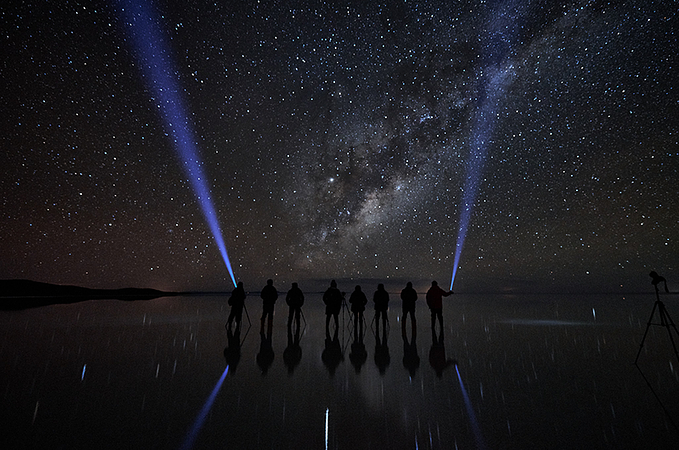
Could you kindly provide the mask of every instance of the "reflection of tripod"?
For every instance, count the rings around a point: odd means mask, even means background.
[[[346,325],[347,327],[351,324],[352,320],[352,314],[346,300],[344,291],[343,293],[342,291],[342,304],[341,308],[342,314],[342,328],[344,329]],[[345,325],[345,311],[349,318],[348,320],[349,324]]]
[[[635,366],[641,354],[641,352],[646,338],[651,325],[658,325],[666,328],[676,356],[679,362],[679,352],[678,352],[673,333],[674,332],[679,339],[679,332],[675,324],[667,311],[663,302],[659,298],[659,292],[657,283],[654,283],[656,296],[656,301],[652,310],[644,335],[640,344],[640,347],[635,360]],[[660,322],[655,324],[653,321],[656,310],[658,311]]]

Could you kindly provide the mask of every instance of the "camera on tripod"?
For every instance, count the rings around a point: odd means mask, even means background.
[[[664,304],[660,299],[658,286],[662,283],[664,286],[665,293],[669,293],[666,279],[653,270],[649,275],[652,279],[652,284],[655,288],[656,298],[645,332],[640,344],[640,347],[635,360],[636,366],[650,328],[652,325],[664,327],[666,329],[677,359],[679,362],[679,351],[677,347],[677,341],[679,341],[679,331],[666,309]],[[658,317],[657,322],[653,322],[657,311]]]
[[[655,286],[656,295],[658,295],[659,291],[658,285],[663,282],[664,286],[665,293],[669,293],[669,292],[666,279],[658,274],[657,272],[653,271],[651,271],[649,275],[652,279],[651,283]]]

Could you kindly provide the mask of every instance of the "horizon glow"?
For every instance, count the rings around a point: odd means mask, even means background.
[[[151,6],[146,1],[136,2],[129,0],[113,0],[118,7],[118,13],[124,20],[127,34],[136,53],[136,59],[141,67],[142,75],[160,112],[166,133],[170,138],[176,151],[224,262],[234,286],[237,284],[228,255],[214,205],[202,166],[204,162],[200,159],[198,145],[183,102],[169,47],[165,41],[157,20],[158,15],[153,13]]]
[[[511,14],[515,9],[514,2],[510,2],[494,14],[488,24],[487,40],[482,57],[485,61],[484,68],[477,77],[479,81],[479,93],[477,103],[477,112],[473,121],[470,151],[465,170],[466,175],[463,195],[450,287],[452,291],[462,252],[473,213],[474,206],[477,199],[491,140],[499,111],[499,102],[504,97],[505,89],[511,81],[514,67],[509,58],[511,57],[514,34],[513,30],[520,26]]]

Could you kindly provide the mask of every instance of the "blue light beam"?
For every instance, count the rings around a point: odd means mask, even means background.
[[[159,25],[158,18],[147,1],[121,0],[113,0],[117,7],[119,16],[124,20],[127,33],[136,52],[137,60],[147,85],[158,108],[166,131],[173,143],[209,227],[235,287],[236,282],[210,192],[202,166],[197,143],[180,93],[179,85],[172,61],[170,48],[166,43]]]
[[[482,54],[483,58],[482,68],[476,78],[479,82],[476,114],[473,120],[469,159],[466,164],[463,194],[450,288],[452,290],[473,213],[474,205],[477,199],[483,174],[489,146],[496,124],[501,99],[503,98],[506,88],[513,78],[514,68],[510,60],[513,50],[515,30],[521,26],[514,2],[508,2],[498,11],[492,12],[488,27]]]
[[[195,420],[182,445],[181,450],[190,450],[193,446],[212,406],[219,392],[228,372],[229,366],[227,366],[201,410]]]

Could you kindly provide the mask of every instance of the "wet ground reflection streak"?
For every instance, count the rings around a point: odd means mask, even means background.
[[[477,448],[482,449],[486,448],[477,419],[475,414],[470,400],[460,374],[458,365],[456,363],[455,368],[460,386],[464,401],[467,412],[468,413],[471,425],[475,440],[476,440]]]
[[[188,450],[192,448],[198,435],[217,396],[228,372],[230,366],[227,366],[198,415],[193,425],[187,435],[181,449],[184,450]]]
[[[325,414],[325,449],[327,450],[328,448],[328,428],[329,412],[329,408],[327,408]]]

